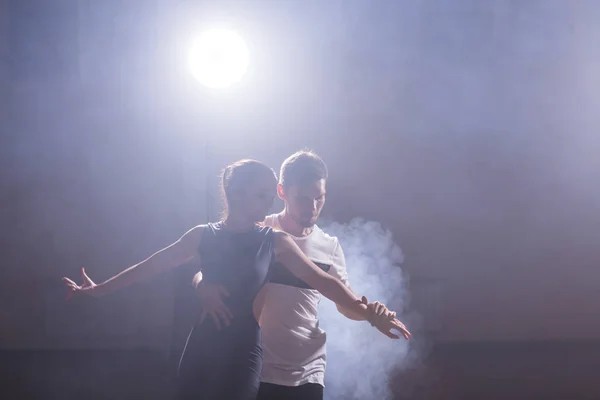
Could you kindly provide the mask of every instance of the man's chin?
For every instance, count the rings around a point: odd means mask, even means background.
[[[304,228],[311,228],[315,225],[316,221],[316,219],[310,219],[306,220],[299,220],[297,221],[298,225],[299,225]]]

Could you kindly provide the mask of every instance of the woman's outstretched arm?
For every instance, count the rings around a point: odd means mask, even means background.
[[[368,320],[369,312],[366,305],[347,287],[339,280],[319,268],[303,253],[292,239],[286,233],[279,231],[275,231],[275,250],[276,258],[297,277],[321,293],[330,300],[344,308],[364,318]]]
[[[276,231],[275,246],[276,259],[289,269],[294,275],[308,284],[339,306],[351,313],[356,319],[370,321],[381,332],[394,340],[400,337],[391,331],[396,329],[407,339],[412,335],[401,322],[395,318],[373,318],[378,313],[373,304],[367,304],[366,296],[360,299],[345,285],[341,281],[320,269],[304,254],[293,240],[284,232]]]
[[[184,234],[179,240],[157,252],[145,260],[124,270],[118,274],[99,284],[94,284],[83,272],[84,278],[84,284],[80,286],[76,284],[71,280],[67,278],[62,278],[70,291],[70,296],[83,293],[95,296],[101,296],[114,291],[124,288],[141,280],[179,266],[185,263],[198,254],[197,250],[204,230],[204,226],[197,226]]]

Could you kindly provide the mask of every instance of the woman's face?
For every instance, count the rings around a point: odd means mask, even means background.
[[[249,219],[255,222],[263,222],[272,207],[274,199],[277,193],[277,181],[275,177],[272,173],[266,173],[258,177],[254,184],[250,185],[240,194],[238,203],[241,212]]]

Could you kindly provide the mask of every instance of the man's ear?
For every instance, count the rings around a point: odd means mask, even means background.
[[[278,184],[277,187],[277,193],[279,198],[284,201],[286,200],[285,192],[282,184]]]

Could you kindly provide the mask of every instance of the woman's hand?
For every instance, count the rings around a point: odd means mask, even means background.
[[[87,275],[84,268],[82,268],[81,271],[83,281],[83,285],[78,285],[73,281],[67,277],[63,277],[62,279],[66,286],[68,293],[66,300],[68,300],[74,296],[82,294],[94,295],[94,290],[97,286]]]

